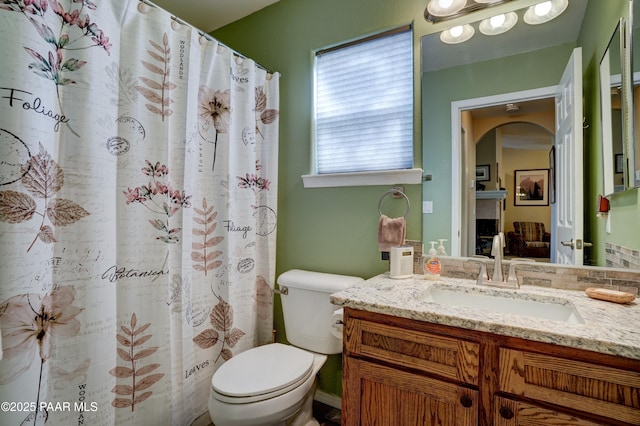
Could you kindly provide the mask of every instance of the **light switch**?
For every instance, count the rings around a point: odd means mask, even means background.
[[[422,210],[423,214],[432,214],[433,212],[433,201],[423,201],[423,205]]]

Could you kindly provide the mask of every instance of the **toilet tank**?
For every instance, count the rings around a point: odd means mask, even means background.
[[[330,318],[334,311],[340,308],[330,303],[330,295],[365,280],[358,277],[323,273],[300,270],[290,270],[280,275],[277,281],[281,288],[286,286],[289,294],[281,296],[281,300],[286,334],[287,339],[292,345],[315,352],[325,354],[336,354],[342,352],[342,340],[330,334]]]

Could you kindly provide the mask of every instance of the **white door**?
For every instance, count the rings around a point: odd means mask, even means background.
[[[562,264],[583,265],[583,137],[582,120],[583,116],[582,103],[582,55],[581,48],[577,48],[573,51],[556,92],[556,134],[555,139],[556,173],[556,202],[552,208],[552,220],[555,225],[551,236],[552,262]]]

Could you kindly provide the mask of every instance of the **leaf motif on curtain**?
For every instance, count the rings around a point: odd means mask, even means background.
[[[201,217],[194,215],[193,219],[195,223],[203,226],[203,228],[194,227],[192,232],[195,237],[201,237],[203,242],[193,242],[191,257],[193,261],[193,269],[203,272],[206,276],[207,272],[217,268],[222,264],[222,260],[214,260],[223,253],[220,251],[207,251],[224,240],[223,236],[213,237],[212,235],[217,226],[215,219],[218,213],[214,211],[214,206],[209,207],[205,198],[203,198],[202,205],[202,209],[194,208],[194,212]]]
[[[255,111],[257,115],[256,122],[256,134],[259,134],[264,140],[264,136],[262,132],[258,123],[260,122],[265,125],[269,125],[276,121],[278,117],[279,111],[276,109],[267,109],[267,98],[263,86],[255,87]]]
[[[173,189],[168,181],[169,170],[167,166],[157,161],[154,166],[149,160],[145,160],[146,164],[141,170],[143,174],[151,177],[152,181],[147,185],[143,185],[124,191],[126,205],[138,203],[144,206],[153,213],[161,215],[164,219],[150,219],[149,222],[154,228],[163,232],[155,239],[168,243],[176,243],[180,241],[181,228],[178,227],[172,228],[170,222],[171,217],[181,209],[191,207],[191,195],[186,195],[183,190]]]
[[[257,315],[260,319],[269,319],[272,313],[273,305],[273,291],[263,276],[258,275],[256,278],[256,287],[255,304],[254,304]]]
[[[209,317],[213,329],[206,329],[193,338],[193,342],[203,349],[207,349],[214,346],[219,342],[223,342],[215,362],[222,358],[226,361],[232,358],[233,354],[229,348],[233,348],[245,333],[240,329],[233,327],[233,310],[232,306],[219,296],[216,295],[219,301],[211,310]],[[218,332],[223,332],[222,339]]]
[[[4,0],[0,6],[0,10],[19,12],[29,20],[39,35],[49,46],[49,52],[39,52],[32,48],[24,46],[25,51],[34,59],[28,66],[35,74],[46,79],[50,80],[58,86],[78,83],[73,79],[66,76],[70,73],[75,72],[86,66],[87,62],[76,58],[65,58],[64,53],[72,51],[74,55],[78,51],[100,46],[109,55],[112,45],[104,33],[85,11],[85,8],[93,11],[97,9],[97,5],[89,1],[69,2],[68,11],[63,7],[58,0]],[[49,10],[58,17],[59,21],[55,31],[49,25]],[[59,91],[57,91],[58,101],[61,113],[64,117],[59,97]],[[72,132],[77,136],[79,135],[66,122]]]
[[[33,196],[20,192],[9,190],[0,192],[0,221],[14,224],[29,221],[36,215],[43,217],[38,232],[27,250],[28,253],[38,239],[48,245],[56,241],[53,228],[45,223],[47,217],[53,226],[68,226],[91,214],[74,201],[62,198],[52,198],[62,187],[64,183],[64,173],[62,169],[52,158],[40,143],[40,149],[38,154],[30,158],[22,167],[22,184]],[[44,199],[44,206],[42,211],[38,211],[38,204],[36,199]]]
[[[111,103],[120,107],[124,107],[134,103],[137,99],[137,95],[135,79],[132,69],[120,69],[116,62],[112,62],[109,66],[105,67],[105,73],[109,78],[105,81],[105,85],[115,96],[111,99]]]
[[[177,87],[177,85],[169,81],[170,68],[169,66],[171,58],[168,37],[166,31],[163,36],[162,46],[152,40],[148,40],[154,50],[146,50],[150,57],[155,60],[158,64],[141,60],[142,65],[152,73],[159,77],[159,81],[140,76],[139,78],[147,87],[140,85],[134,87],[150,102],[144,106],[151,112],[161,116],[163,123],[166,117],[170,116],[174,111],[168,107],[174,102],[169,96],[169,91]]]
[[[114,387],[111,392],[126,398],[117,397],[112,401],[112,405],[117,408],[125,408],[130,407],[133,412],[136,405],[149,398],[153,393],[152,391],[140,392],[146,390],[165,376],[163,373],[148,374],[158,368],[161,364],[155,363],[140,366],[141,360],[150,356],[157,351],[159,347],[151,347],[144,349],[137,348],[152,338],[152,334],[142,335],[152,324],[148,323],[136,328],[137,322],[136,314],[132,313],[129,327],[121,326],[122,333],[116,333],[117,342],[126,349],[117,348],[117,353],[121,360],[127,362],[129,366],[117,366],[108,372],[113,376],[120,379],[131,379],[131,385],[119,384]]]

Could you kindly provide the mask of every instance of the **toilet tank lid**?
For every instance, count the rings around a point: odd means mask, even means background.
[[[283,285],[288,287],[329,292],[338,292],[365,280],[359,277],[308,271],[304,270],[294,269],[283,273],[279,277],[277,281],[279,285]]]

